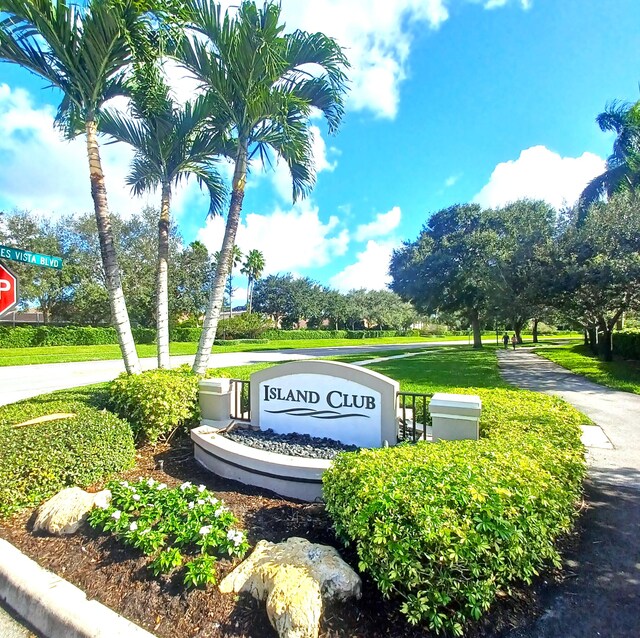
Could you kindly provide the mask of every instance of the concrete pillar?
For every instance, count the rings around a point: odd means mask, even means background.
[[[475,395],[465,395],[442,393],[435,393],[429,405],[429,410],[432,420],[432,440],[457,440],[468,439],[477,440],[479,436],[479,422],[482,406],[480,397]]]
[[[204,379],[199,382],[199,400],[201,411],[201,425],[205,425],[213,427],[222,428],[227,427],[231,421],[230,415],[231,409],[231,380],[226,378],[219,378],[215,379]]]

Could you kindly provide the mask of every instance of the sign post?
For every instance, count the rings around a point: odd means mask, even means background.
[[[0,261],[0,316],[12,310],[18,304],[18,278],[13,274],[9,268],[5,266]]]

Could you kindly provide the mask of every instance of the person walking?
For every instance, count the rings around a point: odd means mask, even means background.
[[[514,333],[511,338],[511,342],[514,350],[516,349],[517,339],[516,334]]]
[[[508,348],[509,340],[509,336],[507,332],[508,331],[505,331],[502,338],[504,346],[504,350]]]

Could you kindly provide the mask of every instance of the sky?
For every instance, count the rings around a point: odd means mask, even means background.
[[[456,203],[477,202],[484,206],[499,206],[522,197],[541,198],[558,207],[573,204],[587,182],[602,171],[614,137],[599,130],[594,119],[611,100],[634,101],[640,98],[640,2],[629,0],[282,0],[282,16],[289,30],[323,31],[341,43],[351,64],[345,119],[337,134],[331,137],[321,119],[311,121],[318,183],[310,196],[292,206],[290,179],[282,163],[268,171],[252,167],[236,242],[244,253],[257,248],[265,254],[266,274],[291,272],[344,291],[356,288],[381,289],[387,285],[390,252],[405,240],[413,240],[432,213]],[[0,64],[0,210],[29,209],[48,215],[77,214],[92,210],[84,140],[64,141],[52,125],[60,95],[34,76],[13,65]],[[208,201],[195,182],[177,189],[172,210],[185,241],[202,240],[212,253],[221,247],[224,218],[207,219]],[[159,205],[158,192],[134,199],[124,183],[132,153],[125,145],[113,144],[102,147],[110,209],[126,216],[146,205]],[[190,97],[189,83],[176,74],[178,99]],[[242,301],[243,281],[238,277],[237,301]],[[222,173],[230,177],[230,165],[223,165]]]

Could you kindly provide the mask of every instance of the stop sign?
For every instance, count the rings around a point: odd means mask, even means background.
[[[11,310],[17,305],[18,299],[18,279],[4,264],[0,263],[0,316],[5,313]]]

